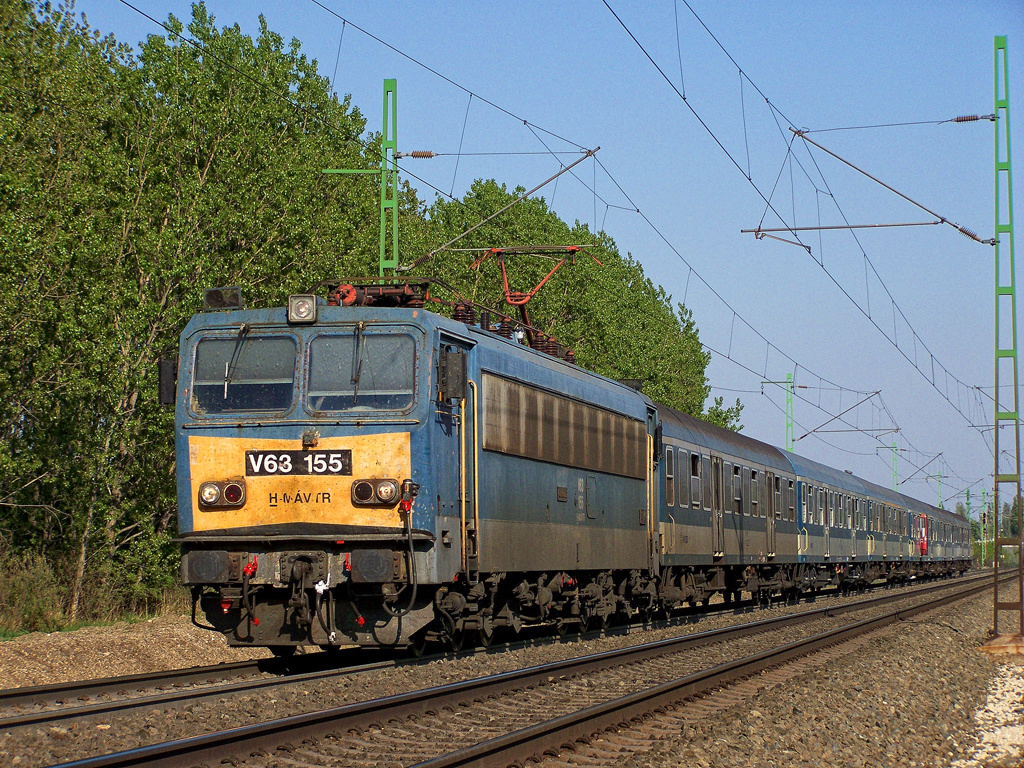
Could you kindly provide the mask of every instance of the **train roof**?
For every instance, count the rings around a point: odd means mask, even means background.
[[[910,508],[908,502],[909,498],[904,494],[898,492],[891,489],[866,480],[861,480],[867,493],[876,498],[886,503],[901,507]],[[921,504],[921,502],[916,503]]]
[[[672,427],[665,430],[665,434],[671,437],[678,437],[716,452],[739,457],[745,457],[771,468],[783,471],[788,474],[792,473],[792,468],[782,451],[771,445],[710,423],[663,405],[657,405],[662,422]]]
[[[863,480],[851,473],[833,468],[821,463],[796,454],[791,453],[786,456],[792,466],[794,472],[800,477],[826,484],[844,491],[863,495],[868,493]]]

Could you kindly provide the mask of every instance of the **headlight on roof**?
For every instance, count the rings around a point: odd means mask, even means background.
[[[315,295],[291,295],[288,300],[288,305],[287,318],[289,323],[298,324],[306,324],[316,322],[317,307]]]

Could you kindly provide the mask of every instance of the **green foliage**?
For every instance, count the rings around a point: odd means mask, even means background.
[[[645,392],[654,400],[729,428],[737,428],[741,405],[725,408],[719,398],[707,413],[702,410],[710,389],[704,372],[711,356],[703,350],[690,311],[681,304],[674,306],[670,296],[646,277],[641,265],[629,255],[622,256],[607,233],[592,234],[587,226],[576,223],[572,228],[550,211],[541,197],[523,201],[460,240],[454,247],[483,249],[498,246],[557,244],[589,246],[573,262],[562,267],[527,305],[532,323],[573,349],[581,365],[611,378],[642,380]],[[452,239],[523,193],[521,188],[511,191],[493,181],[477,181],[461,202],[439,201],[428,209],[428,230],[435,247]],[[491,257],[474,270],[467,269],[472,260],[483,253],[443,251],[420,269],[441,278],[474,301],[515,315],[515,310],[505,305],[499,264]],[[557,262],[538,257],[510,256],[506,260],[511,290],[528,292],[541,281]]]
[[[339,100],[294,39],[287,44],[262,21],[255,40],[235,26],[219,28],[203,4],[195,5],[186,33],[200,48],[171,35],[150,35],[137,54],[88,28],[70,9],[16,0],[0,4],[0,236],[6,254],[0,284],[0,551],[5,553],[0,603],[24,590],[24,599],[8,603],[0,627],[9,630],[16,614],[24,627],[45,629],[122,611],[152,611],[176,580],[173,415],[156,404],[156,361],[177,349],[178,334],[200,303],[203,287],[243,284],[249,305],[274,305],[331,277],[376,273],[379,191],[375,177],[322,175],[321,168],[367,168],[379,165],[379,136],[364,147],[365,120],[347,98]],[[707,358],[688,310],[651,283],[633,257],[620,255],[609,236],[563,222],[538,198],[516,206],[459,243],[461,247],[548,243],[594,244],[554,276],[528,307],[536,324],[574,349],[581,364],[610,377],[641,379],[651,398],[735,429],[740,410],[717,401],[705,414]],[[425,207],[407,185],[399,191],[403,258],[410,260],[451,239],[519,195],[492,181],[479,181],[460,204],[441,201]],[[422,271],[444,278],[465,295],[497,308],[504,304],[494,260],[471,272],[465,253],[444,252]],[[509,266],[514,289],[532,289],[554,264],[524,257]],[[184,34],[184,24],[171,16],[168,27]]]
[[[53,631],[65,625],[65,617],[61,609],[63,594],[54,569],[43,555],[30,552],[25,552],[17,555],[0,553],[0,637],[6,637],[22,631]]]
[[[322,165],[367,166],[374,158],[358,143],[365,121],[346,101],[339,101],[294,40],[289,46],[263,25],[256,41],[232,27],[220,30],[202,5],[195,6],[189,33],[207,53],[174,38],[150,36],[136,61],[126,49],[88,29],[67,10],[7,2],[0,11],[0,230],[8,267],[0,275],[0,386],[3,390],[0,465],[0,541],[62,561],[72,574],[64,608],[70,621],[91,610],[87,589],[129,608],[150,605],[176,577],[175,548],[169,545],[174,523],[173,415],[156,405],[156,360],[177,347],[177,335],[200,301],[202,288],[218,284],[246,284],[249,301],[280,304],[289,292],[307,290],[328,275],[368,269],[376,232],[376,193],[368,179],[321,176]]]

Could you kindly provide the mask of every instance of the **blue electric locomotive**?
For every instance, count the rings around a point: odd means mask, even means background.
[[[607,623],[613,616],[660,611],[722,593],[729,599],[744,591],[762,595],[965,570],[971,560],[965,520],[659,405],[631,386],[583,370],[558,346],[528,329],[525,340],[507,316],[496,326],[464,304],[451,319],[425,309],[426,283],[363,287],[341,286],[328,297],[291,296],[287,307],[243,310],[236,290],[208,291],[208,310],[193,317],[181,337],[175,390],[170,366],[161,366],[162,398],[176,407],[176,446],[182,581],[193,588],[194,608],[233,645],[267,646],[283,654],[302,644],[422,647],[427,641],[489,643],[497,629],[544,623],[562,631]]]

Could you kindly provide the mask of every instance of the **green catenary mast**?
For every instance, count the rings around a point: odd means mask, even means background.
[[[383,277],[389,273],[393,274],[398,262],[397,158],[397,79],[385,79],[383,89],[383,118],[381,140],[381,165],[379,170],[371,169],[325,169],[321,173],[358,174],[380,174],[380,227],[379,276]]]
[[[1020,425],[1016,304],[1010,135],[1007,38],[1002,35],[994,38],[995,176],[995,388],[993,521],[995,525],[993,566],[994,576],[993,636],[999,638],[999,617],[1001,612],[1017,613],[1019,621],[1018,635],[1024,635],[1024,564],[1021,557],[1021,503],[1013,504],[1018,518],[1018,532],[1016,537],[1002,536],[999,526],[999,485],[1009,485],[1018,501],[1021,495],[1020,452]],[[1016,547],[1018,584],[1008,591],[1014,595],[1012,599],[1000,599],[999,564],[1001,547]],[[1014,441],[1011,450],[1000,449],[1001,427],[1012,422]],[[1012,408],[1004,407],[1000,379],[1001,369],[1011,380],[1003,383],[1012,385]],[[1008,333],[1000,331],[1008,323]],[[1007,458],[1001,463],[1001,456],[1005,451]]]

